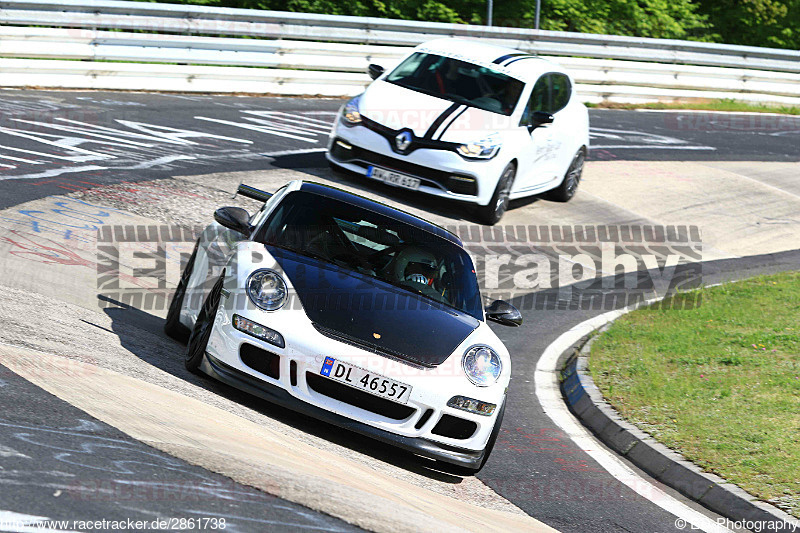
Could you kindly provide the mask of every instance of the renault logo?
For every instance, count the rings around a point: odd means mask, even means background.
[[[395,138],[395,142],[396,146],[399,151],[405,151],[410,145],[412,141],[412,134],[408,131],[401,131]]]

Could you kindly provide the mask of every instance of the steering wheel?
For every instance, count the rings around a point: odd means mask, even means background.
[[[437,292],[434,288],[428,285],[405,280],[400,283],[405,286],[418,293],[425,295],[434,300],[442,302],[442,295]]]

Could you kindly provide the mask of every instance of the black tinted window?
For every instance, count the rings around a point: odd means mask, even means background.
[[[524,85],[521,81],[489,68],[453,58],[418,52],[411,55],[386,77],[385,81],[434,96],[508,116],[515,109]]]
[[[563,74],[549,74],[551,95],[551,107],[550,112],[554,113],[559,111],[565,107],[569,101],[571,94],[571,85],[568,77]]]
[[[533,113],[537,111],[547,111],[549,107],[549,92],[548,83],[549,79],[547,75],[546,75],[539,78],[534,86],[527,106],[523,118],[524,123],[528,123]]]
[[[532,92],[521,121],[522,124],[528,124],[533,113],[537,111],[541,111],[553,114],[559,111],[565,107],[569,101],[571,94],[571,85],[568,77],[562,74],[554,73],[549,73],[541,76],[534,85]]]
[[[296,191],[287,195],[256,237],[257,241],[336,265],[341,268],[369,276],[460,310],[482,321],[483,313],[474,265],[466,251],[452,242],[423,230],[361,207],[309,192]]]

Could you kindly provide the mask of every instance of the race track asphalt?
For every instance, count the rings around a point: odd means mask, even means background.
[[[324,164],[322,157],[276,157],[269,155],[324,148],[331,122],[343,101],[336,99],[268,98],[105,92],[0,91],[0,209],[38,198],[82,187],[126,181],[145,181],[181,174],[201,174]],[[589,160],[608,161],[797,161],[799,157],[800,117],[790,116],[644,112],[591,109],[590,114],[593,147]],[[147,136],[172,139],[170,144],[154,146]]]
[[[97,530],[128,529],[128,521],[150,523],[163,520],[181,530],[198,530],[216,528],[228,531],[360,531],[352,525],[260,491],[170,456],[137,441],[37,387],[0,365],[0,394],[3,406],[0,422],[0,521],[3,531],[11,531],[13,516],[3,516],[3,511],[63,522],[61,526],[49,525],[54,529],[71,529],[79,527],[73,521],[98,522]],[[196,527],[179,527],[183,518],[187,525],[194,521]],[[28,525],[33,527],[39,520],[32,520]],[[109,522],[116,522],[122,526],[116,528]]]
[[[182,175],[297,168],[327,170],[320,151],[325,146],[326,130],[342,101],[334,100],[86,92],[0,91],[0,210],[56,194],[127,182],[144,182]],[[51,517],[167,516],[236,515],[238,531],[261,530],[264,526],[334,530],[352,530],[348,524],[259,492],[150,449],[46,393],[9,372],[3,372],[0,387],[4,408],[0,443],[18,454],[0,455],[0,482],[10,489],[0,492],[0,510]],[[563,331],[603,310],[569,309],[569,302],[539,310],[520,299],[515,302],[524,310],[524,329],[494,328],[512,352],[514,370],[505,421],[493,456],[478,478],[528,514],[564,532],[652,531],[673,533],[675,517],[625,487],[562,434],[537,404],[532,375],[539,355]],[[590,161],[799,161],[800,117],[590,110],[594,147]],[[705,263],[702,282],[717,282],[800,266],[800,255],[793,252]],[[113,492],[122,490],[113,471],[120,463],[131,469],[145,491],[166,490],[163,503],[143,505],[135,497],[85,499],[52,495],[88,481]],[[396,454],[359,437],[350,437],[301,417],[277,415],[288,423],[396,464]],[[119,316],[151,334],[160,335],[161,319],[140,312]],[[184,491],[194,481],[214,489],[198,503]],[[208,383],[203,386],[257,409],[248,399],[229,389]],[[93,438],[114,444],[83,453]],[[158,485],[163,468],[169,469],[169,488]],[[152,138],[169,139],[168,145],[153,143]],[[571,298],[580,300],[580,289],[573,289]],[[135,459],[147,454],[147,462]]]

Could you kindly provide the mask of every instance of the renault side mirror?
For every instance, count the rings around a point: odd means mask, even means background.
[[[370,77],[374,80],[381,76],[385,72],[385,68],[379,65],[375,64],[369,64],[368,70]]]
[[[535,111],[532,115],[530,119],[528,127],[530,131],[532,131],[537,128],[544,125],[554,123],[554,117],[552,114],[542,111]]]

